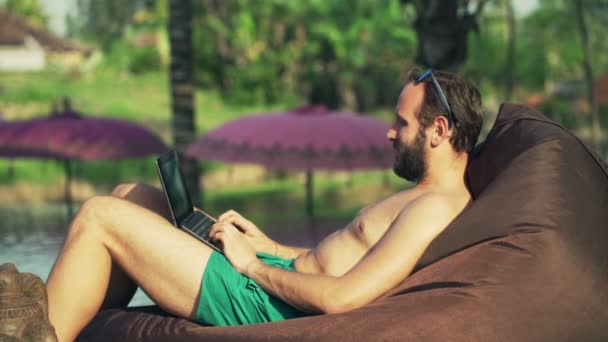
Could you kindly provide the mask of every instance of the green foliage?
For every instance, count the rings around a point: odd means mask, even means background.
[[[158,50],[152,47],[136,47],[123,40],[119,40],[112,43],[104,57],[103,64],[104,68],[123,73],[128,72],[134,74],[162,70],[163,66],[161,60]]]
[[[195,57],[196,82],[201,87],[219,92],[222,99],[235,105],[260,105],[302,102],[326,104],[330,107],[369,111],[378,107],[393,106],[402,84],[403,74],[412,66],[417,43],[414,28],[415,8],[397,0],[286,1],[282,0],[199,0],[194,2],[193,38]],[[544,91],[545,86],[566,79],[581,78],[582,48],[572,13],[574,4],[568,0],[541,0],[537,9],[525,18],[519,18],[516,23],[516,59],[514,72],[518,94]],[[124,42],[132,38],[129,32],[166,32],[168,17],[168,0],[95,1],[78,0],[81,17],[79,27],[84,36],[99,41],[107,53],[106,62],[124,72],[145,72],[158,69],[167,62],[166,47],[157,46],[155,55],[150,48],[135,48]],[[462,71],[483,85],[485,94],[504,88],[506,76],[507,30],[505,14],[505,1],[489,1],[479,21],[479,34],[469,34],[468,45],[469,57]],[[608,59],[601,57],[608,52],[608,41],[602,38],[608,19],[608,6],[602,1],[585,1],[585,8],[589,25],[591,42],[595,50],[593,61],[596,76],[608,71]]]
[[[195,100],[197,126],[199,134],[244,114],[288,108],[303,102],[324,103],[328,106],[374,112],[394,107],[405,74],[413,63],[417,43],[412,19],[412,6],[403,6],[396,0],[287,1],[283,0],[197,0],[195,4],[193,28],[197,90]],[[142,0],[112,1],[79,0],[80,17],[73,26],[83,37],[99,43],[104,50],[104,62],[92,73],[79,77],[49,72],[24,75],[0,75],[2,109],[16,107],[22,117],[49,111],[52,101],[66,95],[72,97],[77,108],[87,113],[120,117],[151,125],[168,141],[170,136],[170,99],[169,80],[158,50],[152,47],[136,47],[131,40],[135,34],[165,30],[168,21],[167,0],[146,1]],[[517,20],[515,79],[520,101],[530,92],[547,92],[560,81],[582,78],[582,48],[572,13],[572,2],[567,0],[545,0],[528,16]],[[468,36],[469,59],[461,71],[480,83],[484,97],[503,97],[499,90],[504,86],[507,45],[507,30],[502,1],[492,1],[486,8],[480,21],[480,33]],[[608,9],[591,0],[585,3],[591,41],[594,48],[593,64],[596,77],[608,71],[608,40],[603,39],[608,15]],[[81,177],[104,184],[156,176],[148,171],[140,172],[138,161],[119,165],[116,172],[111,163],[84,165]],[[572,113],[566,100],[548,101],[540,110],[572,129],[585,125],[584,117]],[[16,163],[20,179],[48,181],[62,174],[62,169],[52,166],[42,176],[35,173],[45,162]],[[217,196],[218,207],[239,200],[245,205],[250,202],[243,194]],[[288,201],[278,193],[290,189],[250,191],[284,202]],[[329,198],[339,198],[339,191],[328,186],[323,193]],[[225,167],[215,163],[201,163],[205,172]],[[602,107],[602,125],[606,126],[608,109]],[[6,1],[15,6],[36,1]]]
[[[0,180],[0,184],[10,184],[22,181],[29,182],[33,180],[38,184],[51,185],[56,184],[58,175],[62,173],[63,165],[55,160],[50,160],[44,161],[36,159],[0,159]]]
[[[274,103],[284,97],[294,93],[312,103],[324,103],[333,108],[348,105],[362,109],[386,104],[387,100],[385,89],[399,89],[402,75],[406,69],[408,57],[413,56],[415,39],[412,29],[403,24],[403,13],[398,1],[384,0],[376,3],[363,0],[349,1],[312,1],[308,2],[278,1],[203,1],[199,8],[201,16],[195,19],[194,35],[198,84],[207,87],[219,86],[223,98],[234,103]],[[345,98],[350,95],[360,100],[352,106]]]
[[[103,62],[106,67],[110,67],[115,70],[123,72],[130,70],[131,58],[131,48],[126,42],[121,40],[117,40],[112,43],[110,47],[108,47]]]
[[[580,66],[582,62],[582,47],[578,36],[578,32],[574,18],[570,15],[573,9],[570,1],[556,0],[558,1],[542,1],[539,9],[526,18],[523,23],[523,31],[529,34],[521,36],[528,36],[532,39],[531,44],[536,44],[537,48],[542,47],[545,55],[545,66],[548,78],[559,79],[571,79],[580,76]]]
[[[515,77],[520,87],[531,90],[543,90],[548,77],[548,66],[546,62],[546,47],[548,44],[542,38],[542,32],[531,30],[529,31],[521,30],[518,39],[516,54]]]
[[[601,126],[604,127],[608,127],[608,103],[606,103],[604,104],[599,106],[600,120]]]
[[[528,73],[523,70],[525,66],[528,70],[535,64],[545,70],[544,81],[554,81],[579,79],[583,77],[582,63],[583,59],[583,50],[578,27],[573,16],[574,6],[572,1],[560,0],[541,0],[538,9],[522,21],[519,37],[521,37],[520,49],[526,52],[520,54],[522,60],[518,64],[522,76]],[[602,57],[608,50],[608,46],[603,38],[608,16],[608,7],[598,8],[593,1],[587,1],[584,8],[589,30],[591,44],[595,51],[592,58],[596,76],[606,71],[607,61]],[[543,58],[538,57],[539,52],[542,53]]]
[[[6,9],[14,14],[24,18],[31,24],[40,28],[46,27],[48,22],[48,18],[45,14],[38,0],[7,0],[4,5]]]
[[[463,71],[472,77],[486,81],[489,81],[493,84],[500,84],[503,78],[503,74],[506,55],[506,43],[503,38],[506,30],[504,22],[489,16],[481,18],[481,28],[479,33],[469,36],[468,42],[470,50],[467,62],[463,68]]]
[[[582,116],[574,111],[573,112],[571,104],[569,101],[561,99],[554,99],[546,102],[542,104],[539,110],[547,116],[560,123],[565,127],[574,130],[579,128],[583,125],[584,121]]]
[[[87,181],[103,187],[109,189],[113,188],[117,184],[128,182],[154,182],[158,177],[157,172],[152,165],[154,165],[154,158],[141,158],[137,159],[129,159],[115,162],[101,161],[84,162],[76,163],[76,175],[79,179]]]
[[[157,70],[161,67],[162,63],[161,62],[160,56],[157,50],[151,47],[144,47],[142,48],[136,48],[132,49],[132,54],[129,63],[129,69],[132,73],[136,74]]]
[[[550,90],[550,86],[568,80],[583,79],[582,60],[583,62],[583,52],[576,21],[572,16],[573,8],[573,1],[561,0],[541,0],[538,7],[525,17],[518,19],[515,24],[516,31],[515,44],[515,82],[520,94],[541,93]],[[480,33],[469,37],[469,58],[463,69],[465,73],[482,85],[495,89],[501,89],[505,83],[505,71],[507,48],[507,23],[504,13],[503,1],[491,3],[485,10],[480,20]],[[608,44],[602,37],[608,17],[608,7],[599,8],[591,2],[585,2],[585,8],[588,19],[590,36],[594,49],[593,64],[596,77],[608,71],[608,60],[602,57],[608,52]],[[556,110],[553,105],[548,105],[552,111]],[[574,124],[575,120],[567,120]]]
[[[116,42],[122,38],[127,26],[131,24],[135,12],[140,1],[136,0],[106,0],[102,1],[92,0],[77,0],[79,16],[83,19],[73,18],[71,26],[72,33],[79,32],[82,37],[99,43],[104,51],[108,51]]]

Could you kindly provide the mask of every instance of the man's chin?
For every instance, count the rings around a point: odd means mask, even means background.
[[[393,168],[393,172],[399,177],[410,182],[417,183],[422,177],[422,175],[414,175],[407,172],[400,171],[396,164]]]
[[[397,168],[393,168],[393,171],[395,175],[402,179],[409,181],[412,181],[405,176],[402,172],[398,171],[398,169]]]

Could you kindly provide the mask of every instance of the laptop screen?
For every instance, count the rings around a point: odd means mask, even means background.
[[[193,208],[189,193],[186,187],[185,180],[181,170],[177,153],[173,150],[159,157],[157,161],[162,183],[166,193],[175,219],[178,226],[186,215],[192,212]]]

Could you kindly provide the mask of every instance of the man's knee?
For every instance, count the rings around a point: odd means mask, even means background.
[[[140,185],[136,183],[123,183],[125,184],[120,184],[115,187],[111,193],[111,195],[116,197],[123,198],[127,196],[132,190],[138,186]]]
[[[98,195],[91,197],[84,201],[80,209],[90,212],[92,211],[97,212],[101,209],[107,208],[112,205],[117,205],[115,204],[122,201],[113,196],[103,195]]]
[[[95,196],[86,200],[81,206],[73,222],[70,230],[72,234],[87,231],[85,232],[90,232],[104,228],[104,218],[108,215],[112,215],[113,209],[118,204],[119,200],[117,198],[110,196]]]

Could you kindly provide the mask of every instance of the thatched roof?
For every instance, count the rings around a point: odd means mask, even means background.
[[[24,18],[15,15],[5,10],[0,10],[0,46],[5,45],[24,45],[26,37],[31,36],[47,51],[54,52],[81,51],[85,53],[90,52],[90,49],[77,43],[57,36],[46,29],[35,27],[26,22]]]

